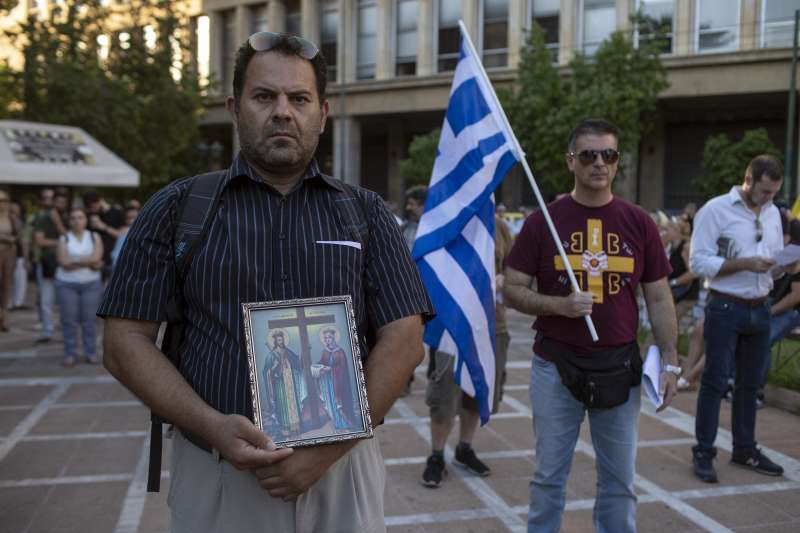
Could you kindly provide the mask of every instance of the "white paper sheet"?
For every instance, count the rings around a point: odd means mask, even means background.
[[[800,260],[800,245],[792,244],[788,244],[772,258],[776,261],[776,266],[784,266]]]
[[[657,410],[663,403],[664,399],[660,392],[661,356],[659,348],[655,345],[651,345],[648,350],[644,363],[643,368],[642,385],[648,397]]]

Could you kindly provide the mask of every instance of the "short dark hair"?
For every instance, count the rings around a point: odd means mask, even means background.
[[[568,142],[568,151],[574,151],[577,138],[583,135],[604,135],[609,134],[614,135],[618,140],[619,136],[619,128],[612,123],[604,119],[585,119],[578,124],[571,132]]]
[[[233,77],[233,97],[238,106],[246,80],[246,71],[250,61],[258,53],[246,40],[239,48],[236,55]],[[318,97],[321,104],[325,97],[327,81],[327,64],[321,50],[313,59],[309,60],[315,75]],[[291,34],[285,34],[279,38],[271,49],[263,53],[272,52],[279,53],[284,55],[301,57],[301,45],[293,40]]]
[[[88,207],[90,205],[94,204],[100,200],[98,193],[94,190],[87,190],[82,196],[84,206]]]
[[[779,181],[784,178],[783,167],[780,161],[774,156],[767,154],[761,154],[752,159],[747,167],[746,174],[751,176],[753,183],[758,182],[765,174],[771,181]]]
[[[418,204],[423,205],[425,204],[427,197],[428,190],[426,186],[420,185],[410,187],[406,192],[405,195],[406,200],[411,199],[415,200]]]

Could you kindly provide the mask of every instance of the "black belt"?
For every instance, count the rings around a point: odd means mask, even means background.
[[[751,307],[757,307],[762,305],[768,300],[768,296],[758,298],[748,299],[735,296],[724,293],[718,291],[713,289],[709,289],[709,295],[719,297],[730,300],[730,301]]]

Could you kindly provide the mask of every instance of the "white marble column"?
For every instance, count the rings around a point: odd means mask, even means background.
[[[739,50],[751,50],[759,47],[759,33],[758,29],[761,10],[761,2],[758,0],[741,0],[739,35]]]
[[[316,44],[319,45],[320,41],[320,2],[317,0],[301,0],[301,28],[302,36]]]
[[[635,12],[634,0],[617,0],[616,5],[616,26],[615,30],[630,30],[631,28],[630,16]]]
[[[235,8],[235,41],[237,49],[241,44],[245,42],[250,35],[251,23],[251,18],[252,14],[248,5],[240,5]]]
[[[566,65],[571,61],[580,38],[578,34],[579,24],[579,16],[577,3],[573,0],[561,0],[559,19],[559,50],[558,61],[559,65]]]
[[[696,6],[692,0],[675,0],[675,12],[673,32],[673,50],[676,55],[688,55],[694,52],[695,34],[695,30],[694,23]]]
[[[483,48],[482,40],[480,37],[481,34],[479,26],[480,22],[479,18],[480,8],[479,4],[480,0],[461,0],[461,10],[462,19],[479,54],[482,54]]]
[[[286,28],[286,9],[283,0],[270,0],[267,9],[267,18],[270,31],[277,32],[284,32]]]
[[[339,9],[339,31],[338,62],[337,69],[339,72],[339,82],[345,84],[356,80],[356,47],[357,33],[355,0],[340,0]]]
[[[394,19],[393,14],[394,9],[392,0],[378,0],[377,5],[377,33],[378,47],[376,59],[376,79],[387,79],[393,77],[395,64],[393,38],[395,34],[393,30],[393,23]]]
[[[433,74],[435,70],[434,44],[434,29],[436,26],[434,18],[433,0],[418,0],[418,11],[419,15],[418,20],[417,36],[418,40],[416,72],[418,76],[425,76]]]
[[[218,81],[215,91],[219,94],[223,95],[226,93],[226,89],[220,85],[226,78],[224,71],[225,60],[224,55],[224,18],[221,11],[213,11],[208,14],[209,18],[209,64],[210,76]]]
[[[521,55],[521,49],[525,43],[525,30],[529,27],[528,12],[527,6],[529,0],[509,0],[509,7],[508,32],[508,66],[512,68],[518,67]]]
[[[334,138],[333,142],[334,170],[336,177],[348,183],[356,185],[360,184],[361,178],[360,174],[361,158],[361,130],[360,123],[355,119],[346,117],[336,119],[334,125]]]

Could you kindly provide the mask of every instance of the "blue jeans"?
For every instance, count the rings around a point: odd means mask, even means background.
[[[768,302],[755,307],[715,294],[710,297],[707,305],[704,331],[706,362],[697,399],[696,432],[697,445],[695,451],[709,452],[713,450],[719,422],[720,403],[727,388],[727,378],[730,374],[730,364],[736,367],[732,409],[733,451],[738,454],[752,451],[756,446],[755,436],[756,396],[769,361],[770,316]]]
[[[581,425],[587,410],[562,383],[555,365],[534,354],[533,360],[530,392],[536,448],[536,470],[530,486],[530,503],[528,521],[528,533],[557,532],[560,528],[566,493],[566,485]],[[633,486],[635,470],[640,402],[640,387],[631,388],[628,402],[612,409],[588,409],[589,420],[593,445],[596,454],[597,492],[593,515],[595,530],[601,533],[618,533],[635,532],[636,497]]]
[[[77,357],[78,332],[79,326],[82,332],[84,354],[85,358],[94,358],[96,353],[95,339],[96,325],[96,313],[103,288],[100,280],[87,283],[80,283],[66,282],[56,280],[56,286],[61,318],[64,341],[65,358]]]
[[[41,336],[48,338],[53,336],[54,326],[53,310],[56,298],[56,292],[53,278],[44,278],[41,264],[36,264],[36,276],[38,291],[39,302],[38,303],[39,317],[42,327]]]

